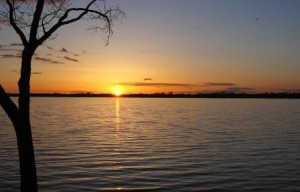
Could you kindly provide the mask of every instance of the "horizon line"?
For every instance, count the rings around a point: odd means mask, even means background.
[[[255,93],[241,93],[225,92],[203,93],[174,93],[170,92],[166,93],[165,92],[157,93],[137,93],[123,94],[119,96],[114,95],[116,94],[108,93],[94,93],[89,92],[85,93],[31,93],[30,96],[33,97],[115,97],[119,98],[123,97],[128,98],[132,97],[137,98],[287,98],[300,99],[300,92],[275,92]],[[19,96],[19,94],[17,93],[8,93],[8,95],[14,97]]]

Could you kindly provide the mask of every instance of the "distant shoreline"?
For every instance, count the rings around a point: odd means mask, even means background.
[[[153,94],[124,94],[121,96],[117,96],[121,98],[251,98],[256,99],[254,98],[279,99],[300,99],[300,93],[264,93],[248,94],[244,93],[240,94],[232,93],[223,93],[191,94],[184,94],[164,93],[157,93]],[[82,93],[71,94],[55,93],[33,93],[32,92],[31,97],[118,97],[116,96],[112,94],[104,94]],[[19,95],[15,93],[11,93],[13,94],[9,94],[9,96],[15,97]]]

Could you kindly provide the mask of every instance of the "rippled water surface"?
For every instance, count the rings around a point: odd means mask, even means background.
[[[39,191],[85,192],[84,191],[189,191],[300,191],[300,100],[236,99],[158,99],[124,98],[33,98],[31,116],[38,173]],[[17,191],[19,187],[18,162],[15,136],[11,124],[1,108],[0,113],[0,191]]]

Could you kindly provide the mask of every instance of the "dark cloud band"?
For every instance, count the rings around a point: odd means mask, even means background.
[[[140,86],[157,87],[187,87],[191,86],[190,84],[174,83],[154,83],[138,82],[120,82],[122,83],[118,83],[118,85],[127,86]]]
[[[203,86],[205,87],[208,86],[236,86],[236,84],[234,83],[220,82],[207,82],[206,84],[205,82]]]

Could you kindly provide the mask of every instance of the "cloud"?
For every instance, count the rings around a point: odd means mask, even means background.
[[[55,61],[51,61],[51,64],[64,64],[64,62]]]
[[[40,61],[47,62],[51,64],[63,64],[63,62],[53,60],[49,58],[37,57],[36,57],[33,59]]]
[[[150,78],[144,78],[144,81],[152,81],[154,79]]]
[[[40,72],[32,72],[32,74],[37,75],[43,74]]]
[[[203,87],[214,86],[236,86],[236,84],[234,83],[218,82],[206,82],[208,83],[204,83]]]
[[[174,83],[154,83],[138,82],[120,82],[122,83],[118,83],[118,85],[127,86],[142,86],[159,87],[187,87],[191,86],[190,84]]]
[[[91,91],[78,91],[74,90],[76,91],[70,91],[70,93],[77,94],[95,94]]]
[[[72,54],[75,56],[79,56],[80,55],[76,53]]]
[[[66,52],[67,54],[68,50],[64,48],[63,48],[59,51],[62,52]]]
[[[225,90],[226,92],[241,93],[253,92],[255,89],[250,87],[230,87]]]
[[[46,48],[52,50],[53,48],[49,46],[46,46]]]
[[[17,51],[21,52],[21,50],[20,49],[10,48],[4,48],[8,46],[0,46],[0,50],[3,51]]]
[[[1,55],[0,56],[0,57],[5,58],[21,58],[21,55],[7,54],[3,54]]]
[[[35,75],[39,75],[43,73],[41,72],[32,72],[31,74]],[[19,71],[15,69],[10,72],[16,73],[19,73]]]
[[[8,46],[23,46],[23,44],[17,43],[12,43]]]
[[[65,56],[64,59],[71,61],[78,62],[79,62],[79,60]]]
[[[4,49],[2,48],[6,47],[10,47],[9,49],[10,50],[16,50],[12,48],[11,47],[24,47],[23,46],[23,44],[17,43],[12,43],[8,45],[0,45],[0,48]]]
[[[17,52],[21,53],[22,51],[21,49],[23,45],[21,44],[13,43],[9,45],[0,45],[0,50],[3,51],[10,51]],[[21,48],[16,48],[16,47],[20,47]]]
[[[36,57],[33,59],[46,62],[51,62],[51,59],[49,58]]]

